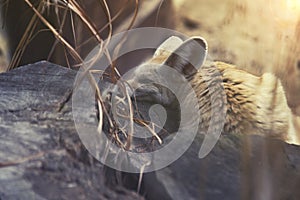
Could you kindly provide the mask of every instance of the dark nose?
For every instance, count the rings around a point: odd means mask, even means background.
[[[145,84],[147,85],[143,85],[136,89],[134,92],[137,97],[142,96],[147,96],[152,95],[158,93],[159,93],[159,91],[157,87],[151,84]]]

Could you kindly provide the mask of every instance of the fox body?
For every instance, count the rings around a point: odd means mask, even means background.
[[[251,74],[239,69],[232,65],[222,62],[215,62],[207,60],[207,43],[202,37],[194,37],[184,41],[177,37],[172,36],[163,43],[158,48],[151,59],[137,67],[128,79],[128,83],[136,89],[137,98],[142,97],[141,101],[149,101],[159,104],[170,105],[175,101],[175,97],[166,89],[157,84],[145,87],[143,85],[150,82],[160,77],[163,66],[167,66],[179,73],[192,87],[197,97],[200,115],[201,116],[200,129],[204,134],[209,126],[219,126],[221,120],[220,115],[225,114],[225,121],[222,127],[222,133],[245,134],[258,134],[278,138],[289,143],[300,144],[295,124],[299,121],[292,113],[288,106],[284,90],[280,80],[270,73],[266,73],[259,77]],[[189,103],[189,95],[186,95],[184,103]],[[213,108],[217,107],[218,112]],[[176,79],[175,82],[181,81]]]

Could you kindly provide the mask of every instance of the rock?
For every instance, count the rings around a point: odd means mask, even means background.
[[[202,159],[198,159],[198,152],[204,136],[198,135],[188,151],[186,151],[182,157],[164,169],[144,175],[142,192],[146,194],[146,199],[202,199],[209,200],[222,199],[226,200],[251,199],[300,199],[300,194],[299,190],[300,184],[300,147],[287,144],[281,141],[257,136],[240,136],[228,135],[222,136],[210,154]]]
[[[144,199],[134,191],[128,190],[121,186],[109,187],[106,185],[104,169],[103,165],[91,157],[81,143],[76,131],[73,120],[71,109],[71,103],[70,99],[76,71],[70,70],[44,61],[33,64],[27,65],[0,75],[0,87],[1,93],[0,114],[0,199],[120,199]]]
[[[41,62],[21,67],[8,73],[0,74],[0,80],[1,100],[0,105],[0,199],[144,199],[203,199],[208,200],[223,199],[227,200],[244,199],[284,199],[295,200],[300,199],[300,147],[287,144],[281,141],[265,137],[226,134],[222,136],[212,151],[203,159],[198,159],[198,153],[203,140],[203,135],[198,134],[190,147],[178,160],[166,167],[155,172],[145,173],[141,183],[140,195],[135,192],[138,185],[139,174],[124,173],[105,167],[91,156],[83,146],[77,134],[74,124],[71,109],[71,95],[76,72],[47,62]]]

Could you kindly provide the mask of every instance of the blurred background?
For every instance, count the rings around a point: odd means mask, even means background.
[[[300,103],[300,49],[299,45],[300,37],[300,0],[256,0],[252,1],[246,0],[229,0],[223,1],[213,0],[209,1],[201,0],[189,0],[185,1],[175,1],[179,12],[181,16],[180,24],[178,26],[178,30],[189,35],[200,35],[207,39],[209,47],[209,54],[216,60],[220,60],[237,65],[238,67],[256,75],[260,75],[265,72],[271,72],[281,79],[286,91],[288,102],[294,113],[300,114],[299,107]]]
[[[19,66],[43,60],[47,60],[77,70],[82,61],[93,48],[116,33],[132,28],[149,26],[154,27],[163,27],[176,30],[188,36],[203,36],[207,41],[209,47],[208,51],[211,59],[227,62],[235,65],[239,68],[259,76],[266,72],[274,73],[282,82],[287,96],[288,104],[294,113],[300,116],[300,46],[300,0],[294,0],[116,0],[110,1],[82,0],[1,0],[0,58],[0,72],[8,71]],[[260,158],[259,162],[251,155],[252,146],[243,146],[246,156],[241,152],[242,163],[238,163],[237,169],[241,169],[244,187],[252,184],[254,189],[259,192],[259,187],[265,183],[272,182],[272,176],[285,176],[288,170],[282,161],[287,159],[285,152],[278,155],[277,151],[282,144],[272,144],[254,154]],[[122,65],[129,60],[128,66],[141,62],[147,55],[138,55],[135,54],[123,61]],[[287,187],[298,186],[287,180]],[[267,171],[270,166],[275,166],[273,171]],[[279,182],[275,189],[282,187]],[[268,164],[266,168],[262,166],[264,162]],[[225,163],[220,162],[220,168]]]
[[[260,75],[265,72],[271,72],[280,78],[285,88],[289,105],[296,114],[300,114],[300,63],[300,48],[298,44],[300,40],[300,0],[294,0],[205,0],[139,0],[89,1],[78,0],[62,1],[40,0],[23,0],[19,1],[9,0],[2,0],[2,21],[0,43],[0,71],[3,72],[21,65],[35,62],[39,60],[47,60],[61,65],[75,68],[80,64],[80,60],[71,52],[75,50],[82,59],[100,42],[113,34],[132,28],[147,26],[155,26],[173,29],[190,36],[202,36],[208,41],[209,49],[209,55],[215,60],[225,61],[256,75]],[[57,37],[59,35],[73,48],[72,50]],[[109,26],[109,18],[112,22],[112,27]],[[58,32],[53,33],[50,26]],[[42,22],[41,16],[48,22]],[[35,14],[34,8],[40,15]],[[97,32],[99,37],[94,36]]]

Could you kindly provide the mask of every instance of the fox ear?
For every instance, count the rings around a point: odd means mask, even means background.
[[[179,37],[175,36],[171,36],[161,44],[155,52],[153,57],[157,57],[166,55],[168,56],[178,48],[183,42]]]
[[[204,38],[198,37],[192,37],[184,42],[176,49],[170,55],[166,60],[164,64],[175,69],[176,70],[187,78],[196,73],[198,69],[202,66],[205,61],[207,54],[207,44]]]

